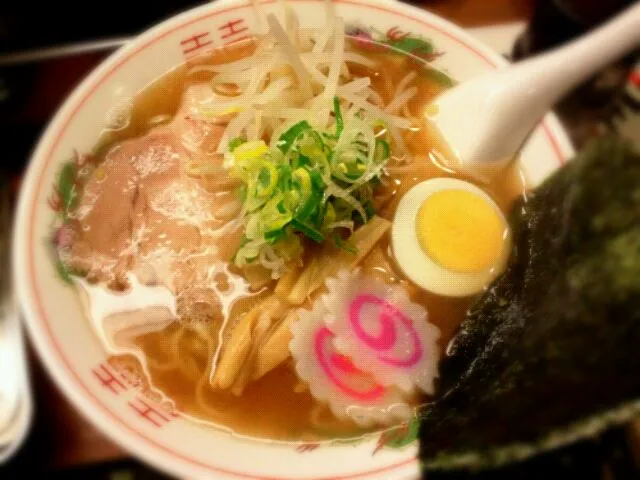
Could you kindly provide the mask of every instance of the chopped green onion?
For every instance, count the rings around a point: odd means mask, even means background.
[[[332,234],[332,238],[336,247],[355,255],[358,251],[357,247],[350,242],[344,239],[337,234]]]
[[[312,128],[309,123],[305,120],[299,122],[294,125],[281,135],[278,141],[278,147],[282,152],[286,154],[290,149],[296,139],[304,132]]]
[[[336,129],[335,138],[339,138],[344,128],[344,124],[343,119],[341,112],[340,101],[338,96],[335,96],[333,101],[334,107],[334,113],[335,117]]]
[[[328,225],[334,223],[336,220],[336,212],[333,204],[331,203],[327,203],[326,206],[324,214],[324,219],[323,221],[324,225]]]
[[[243,241],[234,258],[234,263],[239,267],[257,261],[270,270],[274,279],[279,276],[287,262],[299,257],[302,253],[304,239],[321,244],[329,238],[340,248],[355,254],[356,249],[338,234],[337,230],[353,231],[357,224],[366,222],[375,214],[372,202],[374,184],[379,181],[380,172],[391,155],[386,132],[376,134],[381,122],[368,122],[362,117],[350,117],[346,125],[341,111],[339,97],[334,100],[335,133],[315,130],[306,119],[295,124],[278,137],[275,147],[270,148],[261,140],[247,142],[242,139],[234,139],[230,144],[229,162],[225,164],[231,174],[242,181],[243,205],[241,214],[245,228]]]
[[[292,170],[291,166],[284,164],[278,166],[279,175],[278,184],[277,188],[282,191],[287,191],[291,189],[291,180]]]
[[[292,175],[292,184],[299,194],[299,204],[296,213],[296,218],[305,219],[309,216],[315,206],[314,201],[314,192],[312,184],[311,176],[308,169],[303,167],[300,167],[295,170]]]
[[[318,170],[314,169],[309,171],[314,191],[318,196],[320,200],[319,201],[323,198],[324,192],[326,187],[323,178],[321,174]]]
[[[259,197],[269,197],[276,188],[278,180],[278,171],[275,165],[267,160],[263,162],[258,175],[258,184],[256,192]]]
[[[285,230],[283,227],[282,229],[270,231],[271,232],[266,232],[264,236],[265,240],[270,244],[273,244],[277,242],[282,239],[285,235]]]
[[[309,221],[317,228],[321,230],[323,229],[324,223],[325,204],[323,203],[321,198],[321,201],[316,205],[309,218]]]
[[[291,212],[286,207],[283,202],[284,198],[283,194],[278,194],[265,203],[259,213],[261,222],[263,226],[263,230],[266,234],[283,228],[292,220],[293,216]]]
[[[242,238],[238,247],[234,253],[231,260],[234,264],[235,263],[238,256],[238,254],[242,252],[244,247],[246,246],[249,241],[245,233]]]
[[[302,233],[309,238],[317,243],[322,243],[325,239],[325,235],[321,232],[310,225],[301,221],[294,219],[292,222],[292,226],[298,231]]]
[[[376,163],[380,163],[389,159],[390,155],[390,148],[388,142],[382,139],[376,138],[376,148],[375,155],[374,160],[375,158]]]
[[[296,210],[296,218],[300,220],[306,220],[313,212],[322,200],[324,189],[324,184],[321,176],[317,171],[309,169],[305,167],[297,168],[293,173],[293,179],[292,184],[299,194],[299,204]]]
[[[237,137],[229,141],[228,145],[229,151],[233,152],[236,148],[246,142],[246,140],[240,137]]]
[[[263,140],[259,140],[255,141],[245,142],[235,147],[233,151],[233,156],[236,162],[242,163],[251,161],[263,157],[268,151],[268,147]]]
[[[375,214],[375,210],[371,201],[366,201],[363,206],[367,214],[368,218],[372,218]]]

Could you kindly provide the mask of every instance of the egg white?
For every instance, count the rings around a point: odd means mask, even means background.
[[[474,295],[482,291],[503,272],[511,250],[511,236],[503,213],[489,195],[473,184],[453,178],[434,178],[420,183],[409,190],[399,202],[392,225],[391,240],[394,257],[399,267],[410,280],[424,289],[439,295],[459,297]],[[448,270],[438,264],[425,253],[421,246],[417,235],[416,220],[422,204],[432,194],[439,191],[452,189],[469,191],[482,197],[494,208],[505,224],[505,235],[503,240],[501,253],[494,264],[481,272],[457,272]]]

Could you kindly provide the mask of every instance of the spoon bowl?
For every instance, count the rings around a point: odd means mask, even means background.
[[[503,69],[488,73],[450,89],[437,98],[425,114],[448,145],[459,164],[451,167],[463,170],[481,181],[487,181],[506,166],[521,148],[529,135],[547,111],[569,90],[588,78],[604,66],[640,46],[640,1],[601,27],[563,47]]]

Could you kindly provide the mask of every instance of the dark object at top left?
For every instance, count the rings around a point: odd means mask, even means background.
[[[42,130],[69,93],[102,59],[120,45],[122,41],[177,13],[202,3],[191,1],[162,1],[136,8],[137,4],[117,0],[106,8],[102,8],[94,3],[44,2],[35,6],[26,2],[0,2],[0,149],[3,153],[3,160],[0,164],[0,175],[14,177],[21,173]]]

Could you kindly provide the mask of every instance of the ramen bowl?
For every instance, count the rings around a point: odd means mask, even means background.
[[[52,224],[62,196],[53,187],[63,166],[90,151],[103,128],[119,121],[119,111],[134,94],[167,71],[206,50],[236,42],[254,33],[259,24],[253,6],[248,2],[222,0],[173,17],[141,35],[101,64],[70,96],[44,133],[33,155],[23,184],[15,232],[14,269],[19,298],[31,339],[52,377],[75,407],[111,439],[149,465],[182,478],[293,479],[405,479],[418,477],[416,425],[410,425],[400,434],[372,433],[356,440],[307,443],[269,441],[244,437],[192,420],[168,408],[125,370],[110,362],[107,354],[86,318],[76,292],[62,281],[51,252]],[[507,64],[503,58],[454,25],[434,15],[401,3],[351,0],[334,1],[337,14],[344,19],[346,30],[382,43],[406,37],[429,40],[438,52],[429,62],[460,82]],[[535,186],[572,155],[571,145],[555,117],[549,114],[530,138],[520,157],[520,173],[530,186]],[[319,26],[324,16],[324,2],[301,0],[290,3],[304,26]],[[280,6],[272,0],[261,4],[266,12],[279,12]]]

